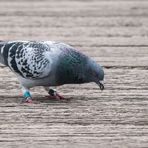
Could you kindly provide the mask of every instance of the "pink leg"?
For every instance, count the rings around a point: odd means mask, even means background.
[[[27,98],[23,98],[21,102],[24,103],[33,103],[32,98],[33,97],[25,97]]]
[[[50,95],[46,97],[49,97],[47,98],[54,99],[65,99],[62,95],[58,94],[55,90],[51,89],[50,88],[48,94]]]
[[[33,103],[32,99],[33,98],[29,97],[27,98],[26,98],[25,102],[28,103]]]

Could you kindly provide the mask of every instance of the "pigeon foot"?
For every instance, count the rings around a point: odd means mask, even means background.
[[[28,103],[32,103],[33,102],[31,97],[27,97],[26,99],[25,97],[25,102]]]
[[[49,95],[50,96],[46,96],[50,99],[59,99],[60,100],[65,99],[65,98],[54,90],[53,89],[49,89],[48,93]]]

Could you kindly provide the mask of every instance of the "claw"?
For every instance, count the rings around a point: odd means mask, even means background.
[[[57,93],[58,94],[56,94],[59,99],[65,99],[63,96]]]
[[[25,100],[26,103],[32,103],[33,102],[31,97],[27,97]]]
[[[58,94],[55,90],[51,89],[50,89],[48,93],[49,94],[48,98],[53,99],[61,99],[59,100],[64,99],[65,99],[62,95]]]

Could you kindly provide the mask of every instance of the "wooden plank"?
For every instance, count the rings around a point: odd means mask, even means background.
[[[15,0],[12,2],[9,0],[0,0],[0,40],[12,40],[16,39],[23,40],[58,40],[66,42],[74,46],[104,66],[105,74],[105,89],[102,93],[96,84],[71,85],[58,86],[57,90],[63,94],[68,100],[59,101],[45,99],[46,91],[41,87],[31,89],[35,104],[21,104],[22,95],[19,84],[15,76],[8,68],[0,66],[0,147],[6,148],[11,147],[20,148],[32,147],[38,148],[43,147],[59,148],[64,147],[69,148],[84,147],[88,148],[109,147],[147,147],[148,143],[148,71],[147,73],[148,65],[148,17],[148,0],[94,0],[90,1],[76,0],[63,0],[59,1],[55,0],[45,0],[41,1],[37,0]]]
[[[31,1],[33,2],[29,2],[29,6],[27,2],[15,2],[11,3],[7,2],[1,2],[1,6],[0,4],[1,10],[0,15],[5,16],[44,16],[57,16],[58,14],[58,17],[69,16],[73,17],[80,16],[82,17],[87,16],[87,17],[92,16],[97,17],[104,16],[108,17],[115,16],[138,16],[147,17],[148,13],[147,9],[148,5],[148,1],[134,1],[136,2],[130,1],[119,1],[118,3],[113,1],[100,1],[98,4],[98,1],[94,1],[93,3],[90,1],[85,2],[81,1],[78,2],[72,1],[73,2],[67,1],[66,2],[62,1],[57,3],[54,1],[46,1],[48,2],[44,3],[41,1],[35,2]],[[38,9],[38,11],[35,10]],[[76,8],[74,9],[71,8]]]

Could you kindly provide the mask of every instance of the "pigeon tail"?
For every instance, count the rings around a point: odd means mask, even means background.
[[[3,54],[4,48],[4,47],[6,43],[5,41],[0,40],[0,63],[6,66],[7,64],[5,62]]]

